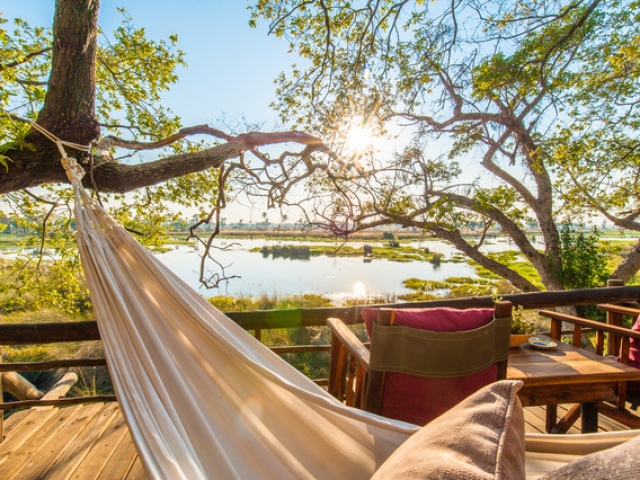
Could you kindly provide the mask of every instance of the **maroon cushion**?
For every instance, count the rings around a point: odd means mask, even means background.
[[[640,368],[640,339],[630,338],[629,362],[628,363],[636,368]],[[640,315],[630,330],[636,331],[640,331]]]
[[[635,367],[640,369],[640,340],[634,338],[630,338],[629,359],[628,364]],[[627,388],[627,394],[636,396],[640,396],[640,382],[629,382]],[[635,331],[640,331],[640,315],[634,324],[631,329]]]
[[[449,378],[436,378],[422,377],[401,373],[386,373],[385,378],[381,410],[381,415],[420,425],[424,425],[481,388],[497,379],[497,367],[494,365],[478,373],[461,377]],[[476,329],[492,321],[494,309],[477,309],[459,310],[447,308],[433,308],[431,309],[399,309],[394,312],[394,324],[408,327],[434,331],[459,331]],[[377,315],[378,309],[371,308],[361,311],[370,337],[373,323]]]

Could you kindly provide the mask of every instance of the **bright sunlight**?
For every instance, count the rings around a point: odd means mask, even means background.
[[[345,123],[343,131],[343,137],[344,141],[343,148],[343,154],[359,157],[368,151],[372,147],[375,136],[370,125],[365,120],[362,116],[357,115],[352,117]]]
[[[367,294],[366,290],[366,286],[361,282],[356,282],[354,285],[353,289],[353,293],[355,297],[365,297]]]

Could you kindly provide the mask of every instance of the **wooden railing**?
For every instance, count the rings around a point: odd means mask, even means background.
[[[245,329],[253,332],[259,340],[266,329],[318,326],[325,326],[328,318],[336,317],[348,324],[362,323],[360,312],[365,306],[286,310],[282,311],[265,311],[235,312],[226,314]],[[602,303],[612,303],[635,302],[640,299],[640,286],[619,286],[580,290],[504,295],[500,299],[510,301],[517,307],[521,307],[526,310],[574,305],[586,305]],[[96,322],[92,321],[34,324],[0,324],[0,347],[21,345],[100,340],[100,336]],[[51,369],[64,369],[72,367],[103,366],[107,364],[104,358],[82,358],[39,362],[0,364],[0,374],[4,372],[39,371]],[[492,307],[495,299],[489,296],[394,304],[374,305],[378,307],[403,308],[422,308],[445,307],[464,309],[469,308]],[[0,403],[0,410],[30,407],[36,405],[63,405],[114,400],[114,396],[101,395],[76,398],[65,398],[51,401],[29,400],[7,403]],[[329,352],[330,345],[305,345],[272,347],[273,351],[278,354],[313,352]],[[319,379],[317,383],[326,384],[326,379]]]

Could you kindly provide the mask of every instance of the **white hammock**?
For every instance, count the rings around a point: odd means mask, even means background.
[[[195,292],[138,243],[91,198],[79,183],[84,171],[71,159],[64,158],[63,162],[75,190],[75,211],[80,255],[117,396],[140,456],[150,477],[174,479],[362,479],[369,478],[384,461],[418,427],[346,407],[272,352]]]

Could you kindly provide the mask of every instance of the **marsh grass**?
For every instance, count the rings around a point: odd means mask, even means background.
[[[75,396],[88,396],[113,394],[114,390],[109,372],[107,366],[100,366],[98,367],[77,367],[69,370],[78,374],[78,382],[74,386],[71,393]],[[100,358],[105,356],[104,347],[102,341],[92,341],[88,342],[82,342],[74,353],[73,358]]]
[[[295,246],[287,245],[281,246],[279,245],[270,247],[264,246],[260,251],[265,259],[270,256],[274,259],[279,258],[299,260],[309,260],[311,256],[311,249],[307,246]]]
[[[399,299],[405,301],[425,301],[446,298],[457,298],[473,296],[482,296],[493,295],[497,293],[510,293],[514,290],[510,283],[483,278],[459,277],[450,277],[442,281],[424,280],[416,278],[407,279],[403,283],[405,287],[415,291],[408,294],[400,295]]]
[[[300,308],[318,308],[334,306],[331,300],[321,295],[311,294],[278,295],[277,293],[270,294],[262,292],[258,298],[248,297],[235,297],[224,295],[214,296],[208,299],[210,303],[223,312],[238,312],[258,310],[284,310]]]
[[[70,322],[90,319],[93,316],[89,315],[72,314],[58,310],[52,309],[44,309],[42,310],[29,310],[12,312],[3,314],[0,318],[0,323],[6,324],[17,323],[45,323],[66,322]]]
[[[269,347],[284,346],[307,345],[330,345],[331,337],[328,327],[317,327],[304,327],[292,328],[272,329],[264,331],[261,339],[264,344]],[[283,359],[307,376],[312,379],[328,378],[329,366],[329,361],[330,357],[328,352],[304,352],[302,353],[289,353],[280,355]]]
[[[259,310],[286,310],[302,308],[317,308],[334,306],[331,300],[323,296],[314,294],[292,295],[263,294],[254,299],[245,297],[215,296],[207,300],[223,312],[233,312]],[[327,327],[298,327],[296,328],[284,328],[263,330],[261,337],[262,343],[269,347],[303,345],[326,345],[330,343],[330,335]],[[311,379],[328,378],[329,353],[304,352],[300,353],[283,354],[282,358]]]

